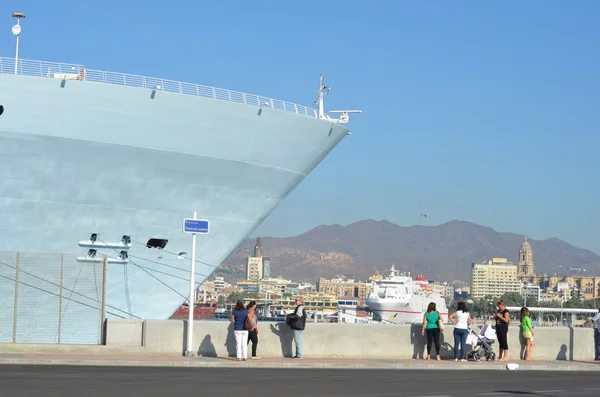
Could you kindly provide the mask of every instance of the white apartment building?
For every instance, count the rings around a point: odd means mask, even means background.
[[[489,296],[496,299],[506,293],[514,292],[515,293],[521,293],[522,284],[518,278],[518,268],[513,262],[509,262],[506,258],[493,258],[485,262],[479,264],[473,263],[471,273],[471,296],[475,299],[483,298]]]

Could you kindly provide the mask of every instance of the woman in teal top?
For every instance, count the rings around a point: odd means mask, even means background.
[[[533,328],[529,315],[529,311],[527,307],[522,307],[521,312],[520,310],[521,328],[522,334],[525,341],[525,360],[531,360],[532,358],[531,354],[535,345],[534,342],[534,335]]]
[[[440,331],[439,327],[438,322],[441,318],[440,314],[436,309],[436,304],[432,301],[428,306],[427,311],[424,315],[423,319],[422,328],[422,335],[427,334],[427,360],[431,359],[430,358],[432,341],[435,344],[437,360],[440,360]]]

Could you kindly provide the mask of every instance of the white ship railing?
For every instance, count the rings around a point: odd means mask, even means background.
[[[317,110],[312,108],[276,99],[219,88],[157,78],[121,73],[87,69],[82,65],[50,62],[33,60],[18,59],[17,75],[19,75],[70,80],[76,80],[151,89],[222,100],[258,106],[317,118]],[[0,74],[15,74],[15,58],[0,58]]]

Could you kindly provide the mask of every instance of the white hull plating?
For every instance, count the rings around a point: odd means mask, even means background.
[[[0,74],[0,103],[5,109],[0,122],[0,252],[74,253],[84,257],[88,250],[77,245],[95,232],[101,241],[115,243],[125,234],[132,238],[128,264],[110,263],[108,273],[108,314],[160,319],[168,318],[189,294],[189,259],[178,259],[177,252],[191,252],[191,238],[181,231],[182,220],[198,210],[198,216],[211,221],[211,234],[198,236],[196,283],[201,284],[220,264],[349,132],[343,126],[311,117],[248,105],[161,91],[153,93],[146,89],[77,81]],[[6,333],[11,331],[13,296],[6,296],[0,302],[0,318],[6,325],[0,332],[0,341],[7,340]],[[149,238],[166,238],[169,242],[163,251],[144,247]],[[41,301],[39,307],[31,307],[28,316],[40,315],[45,309]],[[109,256],[118,257],[118,250],[104,250]]]

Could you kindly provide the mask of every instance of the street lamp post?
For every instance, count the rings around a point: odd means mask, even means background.
[[[25,14],[24,14],[20,12],[16,12],[12,14],[12,17],[17,18],[17,24],[12,27],[12,32],[15,37],[16,35],[16,45],[15,66],[15,74],[19,73],[18,72],[18,67],[19,45],[19,36],[21,32],[20,21],[21,18],[25,18]]]
[[[563,324],[563,308],[564,300],[562,296],[561,297],[561,304],[560,321],[562,327]]]

